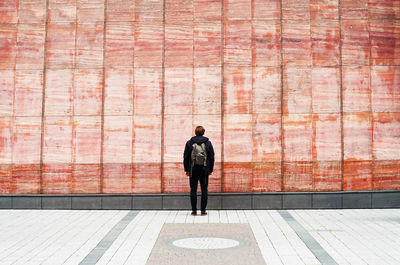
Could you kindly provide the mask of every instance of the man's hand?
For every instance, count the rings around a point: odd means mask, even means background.
[[[189,177],[189,172],[185,172],[187,177],[188,175]]]

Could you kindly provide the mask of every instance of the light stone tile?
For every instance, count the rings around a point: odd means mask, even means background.
[[[46,219],[46,215],[42,212],[22,211],[17,211],[15,215],[9,215],[6,222],[2,223],[0,237],[0,246],[3,251],[0,252],[0,260],[6,257],[18,249],[29,243],[25,240],[31,235],[40,235],[44,230],[43,224],[47,224],[59,218],[56,213],[52,214],[50,212]],[[13,222],[12,216],[15,216],[19,222]]]
[[[211,223],[219,223],[219,211],[215,210],[209,210],[208,213],[208,222]]]
[[[118,250],[124,245],[127,240],[127,238],[131,235],[132,231],[136,229],[137,228],[139,223],[142,223],[147,221],[148,219],[147,215],[152,213],[150,211],[150,213],[146,211],[142,211],[138,213],[138,214],[128,225],[121,233],[113,243],[103,255],[96,264],[99,265],[104,264],[108,264]]]
[[[127,211],[116,211],[114,216],[107,222],[96,231],[87,241],[82,244],[78,250],[65,261],[65,264],[77,264],[85,258],[97,245],[107,234],[125,215],[126,217]]]
[[[134,248],[132,249],[130,254],[124,264],[131,264],[144,265],[146,262],[155,243],[162,227],[165,221],[168,216],[168,212],[164,211],[158,211],[151,222],[149,224]]]
[[[254,211],[244,211],[244,213],[252,229],[259,246],[262,254],[267,264],[282,264],[281,260],[276,251],[276,250],[272,244],[264,229],[265,229],[259,221],[258,217],[255,215]]]
[[[77,264],[89,253],[126,213],[126,211],[52,210],[0,210],[0,264]],[[160,230],[164,223],[171,222],[182,223],[186,222],[203,223],[249,223],[262,254],[267,264],[319,264],[319,262],[304,243],[277,211],[254,211],[250,210],[226,211],[209,210],[207,216],[190,217],[190,211],[142,211],[129,223],[103,255],[97,264],[145,264]],[[338,264],[400,264],[400,249],[397,244],[400,240],[400,212],[396,209],[360,209],[356,210],[293,210],[289,211],[299,225],[305,229]]]
[[[227,211],[225,210],[220,210],[219,213],[220,223],[228,223]]]
[[[358,221],[355,228],[351,222],[347,223],[342,227],[347,231],[339,238],[346,244],[348,248],[350,248],[353,253],[355,253],[367,263],[373,263],[373,261],[378,254],[375,249],[372,249],[367,239],[359,233],[363,221],[361,219],[359,223]],[[347,212],[344,219],[348,219],[351,216],[352,212]],[[381,262],[384,264],[386,263],[385,258],[383,258]],[[327,217],[329,218],[332,215],[328,213]],[[361,240],[364,238],[365,240]],[[357,212],[359,211],[354,211]]]
[[[196,217],[191,215],[190,213],[188,216],[187,214],[187,217],[185,221],[185,223],[194,223],[195,221],[195,219],[197,216]]]
[[[138,243],[151,222],[152,222],[157,213],[156,211],[146,211],[146,212],[142,219],[134,225],[122,244],[120,246],[114,253],[112,257],[109,261],[109,263],[114,264],[123,264],[127,260],[131,253],[132,249],[136,248]]]
[[[46,218],[46,212],[41,212],[43,218],[38,219],[34,222],[27,222],[26,227],[22,227],[22,230],[19,231],[22,239],[18,239],[12,250],[12,254],[5,259],[1,257],[1,261],[5,263],[10,262],[16,262],[21,259],[33,262],[41,262],[47,258],[51,253],[51,249],[56,248],[59,243],[63,240],[62,236],[70,233],[76,224],[83,222],[92,215],[95,214],[87,212],[80,214],[76,212],[69,212],[70,215],[59,214],[58,218],[56,213],[53,217]],[[27,215],[28,219],[29,215]]]
[[[178,211],[178,212],[175,218],[174,223],[185,223],[186,219],[188,215],[188,211]]]
[[[194,223],[208,223],[209,221],[209,217],[208,215],[204,216],[201,216],[199,215],[194,218]]]
[[[178,212],[179,211],[170,211],[168,216],[166,220],[166,223],[173,223]]]
[[[248,221],[245,214],[243,210],[237,210],[237,214],[239,218],[239,222],[242,223],[247,223]]]
[[[344,261],[351,264],[350,260],[359,264],[366,264],[360,258],[348,249],[346,245],[345,245],[332,233],[329,234],[311,233],[322,246],[326,245],[324,249],[333,257],[339,262]],[[328,224],[328,220],[323,220],[313,221],[309,216],[307,212],[299,212],[298,215],[299,217],[306,218],[303,222],[300,222],[305,226],[309,226],[309,231],[315,230],[312,226],[317,224],[317,222],[323,221]],[[335,229],[337,230],[341,228],[336,225],[329,224],[331,229]],[[301,221],[301,218],[297,219]],[[325,245],[324,241],[327,243]],[[318,225],[321,227],[321,224]]]
[[[229,224],[230,223],[239,223],[239,218],[235,210],[227,210],[227,215]]]
[[[106,214],[103,210],[98,212],[91,212],[90,216],[81,222],[74,225],[69,229],[64,231],[62,235],[54,240],[51,245],[48,246],[45,251],[48,256],[42,260],[40,264],[46,264],[50,265],[63,263],[68,256],[72,254],[75,250],[76,244],[80,244],[86,239],[83,235],[84,231],[90,229],[88,230],[97,229],[100,225],[102,219],[106,219],[105,216]],[[61,253],[59,252],[64,249],[68,250],[68,253]]]

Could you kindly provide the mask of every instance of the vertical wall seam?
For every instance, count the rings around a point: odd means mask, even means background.
[[[192,101],[191,104],[192,122],[192,129],[191,131],[192,133],[195,125],[194,118],[195,118],[194,109],[195,111],[194,104],[194,100],[195,82],[195,70],[194,72],[195,65],[194,54],[195,50],[194,45],[195,47],[195,39],[194,41],[195,36],[195,32],[194,27],[195,29],[194,12],[194,5],[192,0],[192,12],[193,10],[192,17],[192,92],[191,97]]]
[[[45,26],[44,46],[43,67],[43,78],[42,83],[43,81],[42,90],[42,107],[41,112],[42,110],[41,123],[41,137],[40,158],[40,194],[44,193],[43,192],[43,159],[44,137],[44,127],[45,121],[44,123],[45,115],[45,107],[46,87],[47,83],[46,78],[47,66],[46,62],[47,58],[47,45],[48,23],[48,18],[49,0],[46,0],[46,5]]]
[[[107,0],[104,0],[104,12],[103,33],[103,58],[102,67],[103,71],[102,80],[102,90],[101,97],[102,95],[101,110],[101,136],[100,157],[100,188],[98,192],[103,193],[104,171],[103,169],[104,165],[104,154],[103,156],[104,150],[104,122],[105,90],[105,79],[106,71],[105,67],[106,53],[106,26],[107,4]]]
[[[250,21],[251,37],[251,44],[250,42],[251,48],[251,97],[252,95],[251,101],[251,105],[249,109],[251,109],[251,130],[252,138],[251,136],[252,142],[252,152],[251,157],[252,157],[250,165],[251,165],[251,183],[250,192],[254,192],[254,168],[255,164],[254,159],[254,145],[255,125],[256,121],[254,115],[258,116],[254,113],[254,83],[253,85],[254,77],[254,70],[255,66],[254,59],[254,30],[253,26],[254,16],[254,0],[251,0],[251,17]]]
[[[162,58],[162,78],[161,109],[161,141],[161,160],[160,171],[161,169],[160,176],[160,190],[162,194],[164,191],[163,178],[164,180],[164,141],[165,123],[164,118],[165,120],[165,103],[164,105],[165,97],[165,27],[166,19],[165,21],[166,0],[163,0],[163,20],[162,18],[163,26],[163,37]]]
[[[281,96],[280,100],[281,116],[280,132],[281,138],[281,159],[280,163],[281,169],[281,191],[285,190],[284,189],[284,133],[283,126],[284,108],[283,97],[284,97],[283,76],[283,15],[282,0],[280,0],[280,84],[281,92],[280,90]]]
[[[19,16],[19,3],[17,0],[16,7],[17,11],[16,36],[15,48],[17,52],[15,56],[13,70],[13,88],[12,109],[12,115],[10,119],[10,125],[11,147],[11,152],[10,165],[9,170],[10,168],[11,185],[10,190],[11,188],[11,193],[15,194],[14,174],[13,173],[14,163],[13,159],[14,149],[13,138],[15,131],[15,118],[16,120],[15,111],[15,101],[16,83],[16,79],[17,71],[16,67],[18,54],[18,26],[20,25]]]
[[[136,6],[135,4],[134,11],[134,22],[129,22],[132,23],[131,27],[133,31],[133,51],[132,60],[133,64],[130,70],[132,73],[132,109],[131,120],[132,130],[131,134],[132,138],[130,142],[131,146],[131,161],[130,166],[131,178],[130,176],[131,182],[131,186],[130,193],[133,193],[134,187],[134,179],[135,181],[134,174],[134,155],[135,131],[135,100],[136,102],[135,96],[136,98],[135,76],[136,70],[134,66],[135,66],[135,58],[136,36]]]
[[[310,74],[311,94],[311,121],[312,139],[311,146],[312,144],[311,155],[311,191],[314,190],[315,185],[314,180],[314,164],[316,163],[314,158],[315,140],[316,132],[314,135],[314,129],[315,131],[316,127],[314,124],[314,109],[313,102],[314,104],[313,97],[313,76],[314,64],[312,54],[313,56],[313,48],[312,31],[312,27],[311,8],[311,4],[309,4],[310,9],[309,10],[309,30],[310,50]]]
[[[75,3],[75,36],[73,64],[72,75],[72,85],[71,83],[72,91],[70,97],[70,103],[72,106],[72,117],[70,118],[70,122],[72,122],[72,127],[71,134],[72,132],[71,147],[71,184],[70,188],[71,188],[70,192],[73,193],[73,179],[76,160],[75,140],[76,136],[75,119],[75,106],[74,102],[76,90],[75,89],[75,82],[77,55],[77,46],[78,24],[78,19],[77,10],[78,0],[76,0]]]
[[[339,34],[338,38],[339,42],[339,75],[340,81],[339,79],[340,85],[340,115],[341,137],[341,189],[343,192],[344,184],[344,123],[343,114],[344,110],[343,105],[343,83],[342,76],[343,78],[342,59],[342,43],[341,39],[342,35],[341,28],[341,1],[339,0],[338,3],[338,12]]]
[[[225,44],[224,37],[225,39],[224,28],[225,21],[224,16],[225,16],[224,11],[224,4],[225,4],[224,0],[221,0],[221,93],[220,91],[221,99],[221,152],[221,164],[220,191],[223,192],[224,190],[223,184],[224,182],[224,129],[224,56]]]
[[[371,49],[371,30],[369,1],[368,1],[367,5],[368,19],[368,31],[369,53],[369,58],[368,62],[369,72],[369,91],[370,107],[368,112],[370,116],[371,139],[371,188],[373,191],[374,187],[374,183],[375,167],[375,163],[374,142],[374,117],[372,97],[372,73],[373,67],[371,57],[372,52]]]

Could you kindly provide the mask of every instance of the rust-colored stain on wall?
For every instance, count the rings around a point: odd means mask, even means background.
[[[203,125],[214,146],[216,157],[215,169],[209,180],[209,192],[338,191],[400,189],[400,0],[102,0],[0,0],[0,194],[71,193],[177,193],[189,191],[189,182],[183,171],[182,156],[185,142],[192,136],[195,126]]]

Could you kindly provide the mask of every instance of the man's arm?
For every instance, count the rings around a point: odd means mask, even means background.
[[[214,151],[211,141],[207,141],[209,142],[209,146],[207,156],[210,163],[209,168],[209,173],[211,174],[213,171],[215,157],[214,159]]]
[[[188,141],[185,146],[185,148],[183,156],[184,171],[188,173],[189,172],[190,172],[191,153],[191,147],[189,141]]]

